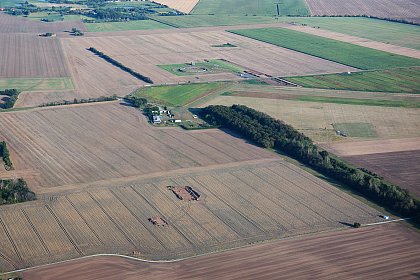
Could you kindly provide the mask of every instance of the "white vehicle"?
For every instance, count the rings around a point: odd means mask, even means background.
[[[193,115],[193,119],[194,117],[195,119],[199,117],[197,115]]]

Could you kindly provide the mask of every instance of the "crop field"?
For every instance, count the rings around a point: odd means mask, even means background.
[[[261,28],[255,29],[232,30],[233,33],[251,38],[300,52],[315,56],[365,70],[383,69],[401,67],[420,66],[420,59],[410,58],[405,56],[397,55],[386,52],[360,46],[323,37],[292,30],[281,28]]]
[[[305,278],[309,275],[314,278],[367,279],[415,279],[420,272],[419,267],[420,263],[417,257],[420,242],[418,233],[399,224],[387,224],[381,226],[335,232],[331,232],[256,245],[248,247],[170,263],[149,263],[115,257],[96,257],[34,269],[22,273],[23,279],[34,280],[40,279],[47,280],[61,279],[66,280],[78,279],[83,280],[89,280],[93,278],[100,278],[106,280],[121,278],[129,280],[184,279],[187,274],[189,278],[200,279],[206,278],[215,279],[267,279],[280,275],[285,279],[298,279]]]
[[[224,15],[224,14],[231,15],[256,15],[273,16],[278,15],[275,1],[265,0],[256,1],[238,0],[200,0],[193,10],[191,14],[209,15],[207,14]],[[309,15],[309,11],[304,0],[284,0],[280,2],[279,9],[280,15],[294,15],[305,16]]]
[[[225,73],[241,73],[244,69],[224,61],[220,60],[208,60],[201,62],[201,61],[190,63],[177,64],[161,65],[157,65],[161,68],[176,75],[180,76],[197,75],[202,74]]]
[[[418,35],[420,27],[418,26],[381,20],[371,18],[353,17],[286,17],[278,19],[283,22],[305,24],[312,27],[357,37],[364,38],[379,42],[415,49],[420,50],[420,39]]]
[[[56,77],[64,77],[69,76],[68,69],[64,57],[60,43],[57,38],[42,38],[34,35],[18,34],[0,34],[0,61],[2,62],[0,65],[0,78],[37,78],[41,77],[45,78]]]
[[[188,84],[172,86],[158,86],[143,88],[139,90],[135,93],[136,96],[143,97],[154,100],[157,100],[161,102],[175,106],[181,106],[186,104],[200,97],[223,88],[223,83],[204,83],[202,84]]]
[[[158,0],[154,1],[154,2],[162,4],[167,6],[171,8],[179,11],[183,13],[190,13],[197,4],[200,1],[198,0]]]
[[[0,33],[33,33],[52,32],[54,33],[68,31],[74,27],[82,31],[86,31],[84,24],[80,21],[75,21],[53,22],[48,23],[42,22],[35,22],[31,20],[25,18],[8,15],[0,12]]]
[[[420,23],[420,3],[415,0],[408,0],[403,2],[396,0],[353,0],[347,1],[325,0],[306,0],[311,14],[316,16],[329,15],[333,16],[342,15],[342,16],[349,15],[353,16],[364,15],[373,16],[383,18],[403,19],[412,22]]]
[[[40,201],[0,208],[0,238],[2,246],[0,260],[2,270],[23,267],[94,253],[117,253],[131,255],[133,251],[140,252],[140,257],[153,260],[183,257],[239,246],[263,240],[347,227],[346,223],[358,222],[367,223],[381,220],[379,212],[301,169],[276,157],[271,159],[243,162],[235,166],[222,165],[204,169],[190,169],[178,174],[170,173],[141,180],[105,182],[79,192],[60,191],[40,196]],[[189,185],[201,195],[198,201],[180,201],[166,186]],[[158,227],[149,222],[149,218],[157,215],[169,222],[167,227]]]
[[[184,28],[198,27],[211,26],[224,26],[249,24],[270,23],[274,23],[278,22],[274,17],[266,16],[255,16],[247,15],[249,16],[239,15],[199,15],[189,14],[191,15],[179,16],[167,16],[151,17],[169,25]]]
[[[412,93],[416,94],[420,93],[420,68],[416,67],[411,68],[402,68],[378,71],[372,71],[351,73],[351,74],[346,73],[327,75],[320,75],[301,77],[291,77],[286,79],[292,82],[300,85],[306,87],[349,90],[358,91],[375,91],[407,93]]]
[[[33,91],[54,90],[68,90],[73,89],[73,85],[71,79],[67,77],[62,78],[0,78],[0,90],[5,89],[15,88],[22,91]]]
[[[127,22],[112,22],[90,23],[85,23],[86,28],[90,32],[101,32],[118,31],[137,30],[160,29],[171,28],[171,26],[155,21],[151,20],[135,20]]]
[[[16,170],[27,169],[41,172],[39,177],[29,179],[32,188],[38,191],[47,188],[63,185],[86,183],[106,179],[148,174],[190,167],[196,167],[270,157],[275,156],[270,152],[262,150],[239,139],[215,130],[204,133],[188,133],[180,129],[160,129],[149,126],[146,119],[139,110],[113,102],[109,103],[40,109],[32,111],[24,111],[12,113],[4,113],[0,115],[1,138],[6,140],[13,155],[13,160]]]
[[[109,36],[74,38],[68,38],[62,39],[65,51],[68,56],[75,56],[70,59],[70,67],[75,73],[81,71],[79,68],[81,63],[95,62],[96,68],[99,73],[102,68],[98,63],[98,58],[87,54],[86,48],[93,47],[116,59],[123,64],[141,74],[150,77],[156,84],[217,81],[230,80],[241,80],[242,78],[232,73],[219,73],[203,75],[177,76],[162,69],[157,65],[178,64],[216,59],[224,59],[232,64],[273,76],[287,76],[354,71],[354,68],[288,50],[222,31],[199,31],[191,32],[173,29],[167,29],[155,34],[138,35],[126,33],[122,36]],[[220,48],[212,46],[229,43],[239,47],[233,48]],[[87,73],[90,77],[80,76],[87,81],[100,79],[95,75]],[[107,79],[114,81],[113,75],[109,75]],[[103,66],[111,70],[112,66]],[[73,77],[77,86],[77,78]],[[98,82],[94,85],[101,86]],[[95,72],[91,68],[89,72]]]
[[[324,142],[360,140],[360,138],[345,137],[340,137],[336,135],[333,125],[342,123],[351,124],[358,124],[363,123],[371,128],[377,137],[382,139],[416,137],[420,136],[420,110],[413,108],[405,108],[373,106],[310,102],[281,99],[273,99],[249,97],[227,96],[222,95],[207,101],[200,106],[205,106],[211,104],[229,105],[236,104],[242,104],[266,113],[273,117],[281,119],[293,126],[317,142]],[[365,137],[371,137],[372,130],[367,130]]]

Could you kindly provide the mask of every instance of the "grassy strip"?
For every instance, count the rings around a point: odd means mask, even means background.
[[[14,88],[23,91],[32,91],[53,90],[70,90],[74,88],[71,78],[65,77],[63,78],[0,78],[0,89]]]
[[[252,109],[242,105],[234,105],[230,107],[218,105],[205,107],[201,112],[201,117],[214,125],[221,125],[236,132],[245,138],[265,148],[273,148],[278,151],[286,153],[293,158],[314,169],[324,175],[333,178],[341,183],[362,194],[366,197],[382,206],[392,210],[402,215],[406,215],[415,217],[416,221],[420,221],[420,202],[410,195],[409,192],[385,181],[379,176],[367,170],[353,167],[334,155],[320,149],[307,137],[292,127],[261,112]]]
[[[6,180],[0,179],[0,205],[5,204],[10,204],[28,201],[37,199],[35,195],[28,187],[26,182],[22,179],[8,179]]]
[[[221,83],[202,83],[198,84],[188,84],[169,86],[158,86],[143,88],[134,93],[134,96],[148,98],[162,102],[169,105],[176,106],[180,106],[184,105],[193,100],[203,95],[208,92],[216,89],[220,87]]]
[[[318,36],[297,31],[279,28],[262,28],[260,29],[253,29],[235,30],[230,32],[282,47],[325,59],[364,70],[387,69],[401,67],[405,67],[420,66],[420,59],[411,58],[369,48]]]
[[[345,98],[335,97],[313,96],[307,96],[298,96],[293,100],[310,102],[327,103],[343,104],[356,105],[371,106],[392,107],[415,108],[420,108],[420,102],[411,101],[405,100],[390,100],[368,99]]]
[[[124,65],[105,54],[92,47],[91,47],[87,49],[115,66],[128,73],[140,80],[141,80],[147,83],[153,84],[153,81],[148,77],[144,76],[139,73],[132,70],[132,69],[125,66]]]
[[[409,93],[417,94],[420,93],[420,68],[416,67],[406,68],[377,71],[355,72],[348,74],[347,73],[294,77],[285,78],[292,82],[303,86],[312,88],[335,89],[361,91],[367,91]]]
[[[4,165],[5,169],[8,170],[13,170],[13,166],[12,162],[10,158],[10,154],[5,141],[1,141],[0,144],[0,157],[2,158]]]

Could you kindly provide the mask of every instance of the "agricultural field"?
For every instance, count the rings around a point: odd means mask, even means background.
[[[213,92],[217,92],[225,88],[225,84],[221,83],[202,83],[198,84],[187,84],[172,86],[157,86],[144,88],[140,89],[133,94],[139,97],[144,97],[148,99],[155,100],[169,105],[176,106],[181,106],[191,102],[201,97],[209,94]]]
[[[420,158],[420,138],[408,138],[404,139],[397,139],[374,141],[363,141],[352,143],[337,143],[323,145],[324,148],[342,157],[347,161],[357,166],[366,168],[382,176],[387,180],[410,191],[415,196],[420,198],[420,189],[418,185],[420,178],[420,169],[417,163]]]
[[[190,167],[196,167],[271,157],[272,153],[253,146],[240,139],[216,130],[205,133],[188,133],[179,129],[161,130],[150,126],[140,111],[131,107],[119,105],[117,101],[109,103],[49,108],[0,114],[0,124],[1,136],[9,145],[16,170],[35,170],[41,174],[37,177],[27,179],[33,189],[39,193],[43,190],[63,185],[80,184],[108,179],[142,175]]]
[[[194,82],[204,82],[234,80],[244,80],[240,77],[232,73],[219,73],[203,75],[178,76],[162,69],[157,65],[178,64],[217,59],[223,59],[232,64],[261,73],[261,75],[283,76],[308,75],[322,73],[332,73],[350,71],[355,71],[355,68],[350,67],[274,46],[223,31],[195,31],[168,29],[152,34],[137,34],[124,33],[120,36],[97,36],[78,38],[62,38],[62,42],[67,56],[71,56],[70,61],[70,67],[75,75],[79,71],[80,63],[76,61],[83,61],[83,63],[95,62],[97,71],[103,70],[98,63],[99,58],[86,54],[89,47],[93,47],[116,59],[124,65],[143,75],[151,78],[155,84],[172,84]],[[227,48],[213,47],[227,43],[234,44],[237,48]],[[93,73],[85,73],[92,76],[91,81],[99,79]],[[87,79],[83,74],[80,79]],[[99,81],[95,86],[102,86]],[[112,66],[103,66],[109,68],[116,68]],[[111,75],[108,80],[114,80]],[[73,76],[73,81],[78,79]]]
[[[181,76],[185,76],[203,74],[226,73],[240,73],[244,71],[244,69],[229,63],[222,60],[216,60],[209,60],[193,62],[180,64],[158,65],[161,68],[176,75]]]
[[[420,50],[419,26],[392,22],[370,18],[354,17],[281,17],[278,21],[289,23],[295,23],[305,25],[312,27],[348,35],[372,40],[378,42]]]
[[[296,31],[282,28],[261,28],[259,29],[252,29],[234,30],[230,32],[293,50],[347,65],[357,68],[365,70],[385,69],[390,68],[416,66],[420,66],[420,59],[411,58],[386,52],[376,50],[348,43]]]
[[[171,28],[171,26],[152,20],[135,20],[127,22],[111,22],[89,23],[85,23],[86,28],[90,32],[101,32],[120,31],[135,30],[139,30],[160,29]]]
[[[315,16],[321,16],[325,15],[330,16],[357,16],[364,15],[382,18],[402,19],[410,22],[419,23],[420,21],[420,3],[415,0],[408,0],[403,2],[396,0],[351,0],[347,1],[325,0],[306,0],[308,6],[311,14]]]
[[[62,78],[0,78],[0,90],[13,88],[17,89],[21,91],[38,91],[59,90],[69,90],[73,89],[73,85],[71,79],[67,77]]]
[[[165,5],[171,8],[186,14],[190,13],[197,4],[200,1],[198,0],[157,0],[153,2],[159,3],[163,5]]]
[[[268,279],[280,275],[286,279],[296,279],[305,278],[309,275],[315,278],[366,279],[415,279],[420,272],[417,254],[420,242],[418,233],[399,224],[389,224],[380,226],[337,232],[331,232],[266,243],[230,251],[218,253],[170,263],[148,263],[116,257],[96,257],[34,269],[22,273],[23,279],[34,280],[39,279],[50,280],[57,279],[70,280],[74,279],[87,280],[97,277],[106,280],[121,278],[129,280],[156,279],[172,279],[176,280],[185,279],[185,275],[194,279],[209,278],[246,279],[250,277],[254,279]]]
[[[158,21],[175,27],[182,28],[188,28],[210,26],[220,26],[241,25],[245,25],[269,23],[277,23],[278,21],[276,18],[267,16],[255,16],[247,15],[249,16],[233,15],[199,15],[189,14],[191,15],[179,16],[152,16],[151,18],[158,20]]]
[[[265,0],[256,1],[238,0],[200,0],[193,10],[191,14],[209,15],[207,14],[222,15],[226,14],[229,15],[255,15],[274,16],[279,14],[282,15],[290,15],[305,16],[309,15],[309,10],[304,0],[284,0],[280,2],[278,12],[275,1]]]
[[[204,107],[210,104],[230,105],[235,104],[241,104],[266,113],[274,117],[282,120],[296,128],[317,142],[354,141],[371,138],[374,134],[377,139],[401,138],[416,137],[420,136],[420,111],[415,108],[406,108],[374,106],[356,105],[302,101],[282,99],[274,99],[250,97],[244,97],[222,94],[199,105]],[[344,137],[336,135],[334,124],[346,124],[347,128],[352,123],[351,129],[358,128],[357,136],[363,137]],[[365,133],[361,136],[359,132]]]
[[[2,61],[0,68],[0,78],[36,78],[67,77],[69,74],[60,43],[57,38],[42,38],[36,35],[22,34],[0,34],[0,61]]]
[[[269,239],[299,235],[325,230],[344,229],[352,222],[370,223],[381,220],[379,212],[318,178],[279,158],[246,161],[236,165],[221,165],[156,175],[147,178],[98,183],[80,191],[72,191],[68,188],[38,196],[40,201],[0,208],[0,240],[3,249],[0,261],[2,269],[11,269],[46,263],[94,253],[115,253],[133,255],[151,260],[180,258],[235,247]],[[180,201],[167,186],[193,186],[200,195],[199,201]],[[157,215],[169,223],[167,227],[154,226],[148,219]],[[208,139],[209,133],[195,133]]]
[[[399,68],[388,70],[377,71],[357,72],[349,74],[345,73],[328,75],[320,75],[300,77],[291,77],[286,79],[301,86],[315,88],[335,89],[359,91],[380,92],[380,91],[385,92],[410,93],[416,94],[420,93],[420,68],[416,67],[411,68]]]
[[[47,23],[43,22],[33,21],[22,17],[18,17],[5,14],[0,12],[0,33],[38,33],[51,32],[55,33],[67,31],[71,30],[73,27],[79,29],[77,30],[86,31],[84,24],[80,20],[74,21],[52,22]]]

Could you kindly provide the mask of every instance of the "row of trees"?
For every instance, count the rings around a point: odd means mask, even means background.
[[[211,124],[218,125],[232,130],[240,134],[244,137],[266,148],[272,148],[285,153],[327,176],[335,179],[357,191],[371,200],[400,214],[415,217],[418,222],[420,222],[420,203],[405,190],[399,187],[386,182],[380,177],[373,173],[366,170],[353,167],[342,160],[324,150],[319,149],[310,139],[292,127],[263,113],[241,105],[234,105],[230,107],[216,105],[204,108],[201,113],[203,118]]]
[[[131,95],[124,98],[125,100],[126,101],[131,104],[135,107],[140,108],[142,108],[147,105],[148,102],[146,98],[137,97],[132,95]]]
[[[0,90],[0,95],[3,95],[8,96],[8,97],[5,103],[4,102],[2,106],[4,109],[8,109],[13,108],[14,105],[17,100],[18,96],[21,93],[16,89],[6,89],[1,91]]]
[[[130,68],[127,67],[105,54],[92,47],[91,46],[88,50],[102,58],[115,66],[116,66],[132,75],[133,76],[147,83],[153,84],[153,81],[148,77],[144,76],[137,72],[136,72]]]
[[[104,97],[104,96],[96,98],[80,99],[74,98],[74,100],[70,101],[65,100],[61,101],[55,101],[41,104],[40,107],[54,106],[69,105],[76,104],[93,103],[98,102],[113,101],[118,99],[119,98],[115,95],[107,97]]]
[[[36,198],[35,193],[29,190],[26,182],[22,179],[8,179],[4,180],[0,179],[0,205],[5,204],[9,204],[23,202],[37,199]]]
[[[13,169],[13,165],[11,160],[10,158],[10,154],[5,141],[1,141],[0,144],[0,157],[1,157],[4,164],[6,170],[11,170]]]

